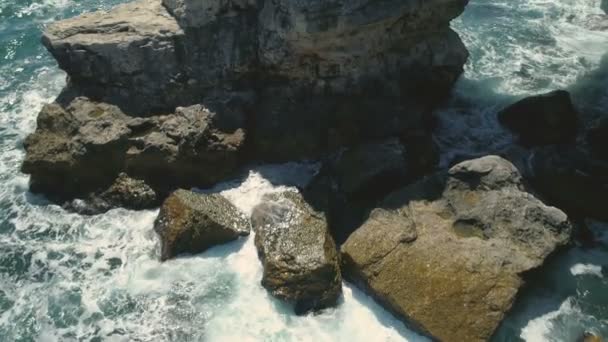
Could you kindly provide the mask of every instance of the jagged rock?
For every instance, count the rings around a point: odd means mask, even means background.
[[[175,114],[142,118],[133,118],[126,115],[115,106],[93,102],[85,98],[75,98],[66,109],[58,104],[51,104],[44,107],[39,115],[37,131],[27,138],[24,145],[27,153],[22,170],[31,175],[31,191],[46,193],[64,200],[76,197],[86,198],[92,193],[98,193],[108,188],[121,171],[133,177],[142,180],[161,196],[176,188],[210,185],[226,177],[240,165],[240,152],[246,136],[242,129],[232,127],[202,105],[178,108]]]
[[[141,115],[171,111],[177,106],[204,103],[208,96],[220,89],[229,91],[254,90],[259,96],[252,125],[256,132],[253,143],[259,157],[270,160],[284,160],[317,155],[327,147],[328,140],[345,134],[338,114],[344,102],[354,102],[354,108],[366,107],[361,113],[348,113],[358,131],[356,139],[382,138],[419,124],[420,119],[447,94],[460,74],[468,54],[457,34],[450,29],[449,21],[461,14],[468,0],[391,1],[379,3],[367,0],[324,2],[304,2],[293,0],[270,1],[172,0],[141,0],[104,12],[96,12],[49,25],[42,40],[70,77],[70,88],[94,99],[120,105],[126,112]]]
[[[487,341],[511,306],[524,281],[523,276],[527,271],[540,267],[548,256],[557,248],[569,242],[572,228],[566,215],[557,208],[547,206],[525,191],[520,175],[512,164],[496,156],[487,157],[463,162],[450,169],[448,173],[441,172],[397,191],[386,198],[359,229],[354,232],[342,247],[343,270],[345,277],[364,287],[384,306],[422,331],[441,341]]]
[[[518,135],[520,142],[524,145],[528,146],[564,143],[572,142],[576,137],[579,121],[578,114],[572,103],[569,92],[559,90],[540,95],[528,97],[507,107],[498,114],[499,120],[503,125]]]
[[[533,182],[536,189],[549,199],[571,214],[584,217],[592,217],[603,220],[608,220],[607,204],[608,200],[608,162],[593,159],[588,154],[577,148],[571,147],[556,147],[552,146],[536,150],[531,159],[531,164],[534,176]]]
[[[114,182],[109,188],[102,192],[97,194],[93,194],[84,200],[78,199],[69,202],[64,205],[64,208],[77,212],[84,215],[92,215],[102,213],[114,208],[120,207],[135,210],[149,209],[159,205],[159,199],[155,191],[143,181],[131,178],[125,173],[120,173]]]
[[[131,132],[127,124],[128,117],[121,112],[117,107],[105,104],[92,103],[83,98],[76,98],[66,109],[55,103],[44,106],[38,116],[36,132],[29,136],[24,143],[26,155],[21,171],[31,174],[30,186],[32,191],[45,193],[63,199],[68,199],[107,188],[117,176],[124,162],[124,155],[128,147],[128,138]]]
[[[264,267],[262,285],[278,298],[293,303],[298,314],[335,305],[341,291],[341,277],[336,246],[329,232],[325,217],[307,204],[299,193],[293,192],[285,192],[280,194],[272,194],[265,196],[262,203],[255,208],[252,215],[252,225],[255,232],[255,243]]]
[[[154,225],[154,229],[159,235],[161,242],[161,260],[167,260],[184,253],[196,254],[204,251],[213,246],[229,242],[249,234],[250,230],[250,224],[243,214],[227,200],[219,194],[200,194],[185,190],[177,190],[164,201]]]
[[[431,112],[447,95],[462,71],[468,55],[467,49],[448,23],[460,14],[469,0],[343,1],[314,1],[284,0],[272,1],[232,0],[139,0],[110,9],[49,24],[45,29],[42,41],[68,75],[68,86],[57,100],[64,109],[82,96],[118,112],[122,118],[106,122],[88,120],[81,137],[91,136],[90,147],[72,141],[76,133],[57,133],[58,129],[39,129],[27,143],[28,160],[23,170],[33,174],[32,190],[71,198],[75,193],[97,191],[106,187],[122,171],[143,180],[162,196],[177,187],[203,186],[226,178],[235,165],[248,133],[246,155],[254,161],[283,161],[317,157],[350,146],[397,136],[407,140],[407,132],[428,131],[427,122]],[[106,155],[89,153],[93,147],[108,153],[108,143],[96,140],[107,128],[114,131],[107,139],[116,139],[111,157],[116,158],[99,173],[84,164],[81,158],[90,158],[88,164],[104,164]],[[61,115],[52,115],[47,120],[52,127],[60,127]],[[50,164],[49,171],[42,172],[34,160]],[[210,129],[208,112],[215,113]],[[57,189],[62,182],[67,182],[67,190]]]

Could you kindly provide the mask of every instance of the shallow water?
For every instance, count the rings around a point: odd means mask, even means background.
[[[90,10],[112,7],[119,0],[0,0],[0,341],[248,341],[418,341],[424,339],[407,329],[368,297],[347,284],[339,307],[314,316],[294,317],[289,308],[270,297],[260,285],[261,269],[251,237],[204,253],[159,264],[157,239],[151,230],[156,211],[133,212],[119,209],[92,218],[71,214],[26,191],[28,178],[18,171],[23,157],[22,141],[35,127],[35,118],[42,104],[52,100],[63,86],[65,77],[39,43],[40,28],[47,22]],[[608,49],[608,32],[593,30],[593,21],[600,15],[599,0],[472,0],[465,14],[453,24],[471,51],[471,59],[449,105],[438,113],[441,123],[437,138],[445,165],[455,156],[495,153],[510,143],[510,137],[498,125],[494,114],[502,105],[518,97],[559,87],[573,89],[577,102],[591,114],[608,108],[608,63],[602,67],[599,60]],[[608,227],[593,222],[600,244],[592,249],[573,248],[555,257],[542,274],[537,274],[498,333],[496,341],[573,341],[584,330],[595,330],[608,337]],[[269,165],[244,172],[241,178],[206,191],[220,191],[247,214],[264,193],[304,184],[317,169],[313,164]]]

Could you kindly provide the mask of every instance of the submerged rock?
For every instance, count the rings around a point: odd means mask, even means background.
[[[498,114],[499,121],[506,127],[518,135],[520,142],[527,146],[555,144],[573,142],[576,137],[579,121],[578,114],[572,103],[569,92],[559,90],[540,95],[528,97],[507,107]]]
[[[262,283],[274,296],[294,304],[296,313],[301,314],[335,305],[341,292],[341,277],[336,246],[329,232],[325,217],[307,204],[299,193],[293,192],[286,192],[279,194],[272,194],[265,196],[264,201],[253,210],[252,223],[255,234],[255,243],[264,268]]]
[[[21,170],[31,175],[31,191],[46,193],[64,200],[76,197],[87,197],[93,193],[98,193],[108,188],[122,171],[134,178],[142,180],[161,196],[176,188],[210,185],[226,177],[240,165],[240,153],[246,135],[243,130],[222,126],[217,114],[200,105],[178,108],[175,114],[141,118],[135,118],[125,115],[118,107],[91,101],[86,98],[75,98],[66,109],[57,103],[44,106],[38,118],[38,128],[25,140],[26,158]],[[109,201],[110,203],[123,206],[127,202]]]
[[[448,173],[439,173],[399,190],[388,196],[359,229],[354,232],[342,247],[343,270],[345,277],[364,287],[384,306],[422,331],[442,341],[485,341],[489,339],[511,306],[524,281],[524,273],[541,266],[547,257],[559,247],[569,242],[572,228],[566,215],[559,209],[547,206],[530,194],[526,192],[519,173],[511,163],[495,155],[463,162],[450,169]]]
[[[164,201],[154,225],[154,230],[158,233],[161,243],[161,260],[164,261],[175,257],[180,254],[186,253],[193,254],[200,253],[214,246],[232,241],[249,234],[250,230],[250,225],[247,219],[227,200],[219,194],[201,194],[183,190],[177,190]]]

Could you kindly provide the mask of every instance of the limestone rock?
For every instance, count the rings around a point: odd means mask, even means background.
[[[523,275],[528,271],[541,266],[546,258],[559,247],[569,242],[572,228],[565,214],[558,209],[547,206],[526,191],[516,168],[507,161],[495,156],[488,156],[463,162],[451,168],[447,174],[442,172],[406,187],[388,196],[361,227],[353,233],[342,247],[343,272],[347,278],[364,287],[384,306],[422,331],[441,341],[487,341],[512,305],[518,291],[524,282]]]
[[[204,251],[213,246],[229,242],[249,234],[250,224],[243,214],[227,200],[219,194],[200,194],[184,190],[177,190],[164,201],[154,225],[154,229],[159,235],[161,242],[161,260],[167,260],[184,253],[196,254]]]
[[[178,108],[174,114],[142,118],[134,118],[126,115],[116,106],[91,101],[86,98],[75,98],[66,109],[56,103],[45,106],[39,114],[37,131],[25,140],[26,157],[22,169],[26,173],[31,174],[31,189],[35,192],[40,192],[63,199],[85,198],[94,193],[99,193],[107,189],[121,172],[125,172],[132,177],[143,181],[161,196],[179,187],[208,186],[226,177],[240,165],[240,154],[245,138],[245,132],[219,119],[217,114],[200,105]]]
[[[499,121],[506,127],[517,134],[521,143],[528,146],[554,144],[572,142],[576,137],[579,121],[578,114],[572,103],[569,92],[559,90],[540,95],[526,98],[506,108],[499,113]]]
[[[256,207],[252,215],[252,223],[255,234],[255,243],[264,268],[262,283],[274,296],[294,304],[296,313],[304,313],[311,310],[316,310],[335,305],[341,291],[341,277],[336,247],[331,236],[324,216],[309,206],[297,192],[285,192],[284,193],[267,195],[261,204]]]
[[[78,88],[90,97],[119,104],[125,110],[140,112],[144,109],[151,110],[163,108],[165,102],[177,102],[178,92],[183,90],[176,80],[180,79],[184,67],[180,58],[183,48],[180,44],[184,34],[177,22],[158,1],[140,0],[118,6],[112,10],[89,13],[73,18],[53,23],[46,27],[42,41],[58,62],[60,67],[69,74],[71,86]]]

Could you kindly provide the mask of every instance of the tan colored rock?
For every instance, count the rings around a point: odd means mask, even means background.
[[[427,334],[444,342],[487,341],[491,336],[512,304],[524,281],[522,274],[542,265],[546,257],[556,249],[570,241],[571,226],[565,214],[556,208],[549,207],[524,190],[519,173],[509,162],[498,157],[490,156],[461,163],[452,168],[448,174],[438,174],[391,194],[360,228],[354,232],[342,247],[343,264],[345,277],[364,287],[383,305]]]

